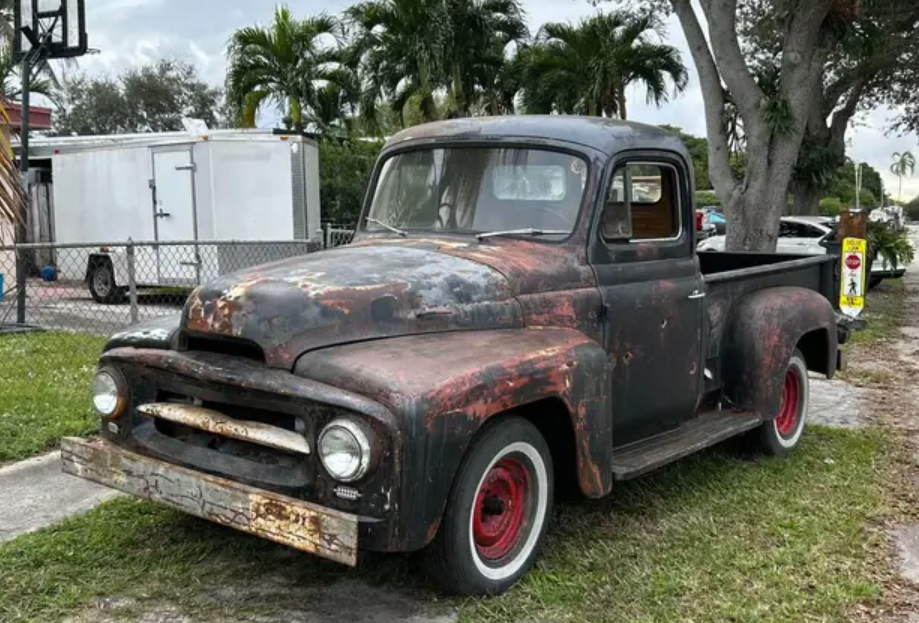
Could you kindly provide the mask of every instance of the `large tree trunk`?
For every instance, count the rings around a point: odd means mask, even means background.
[[[773,252],[777,242],[780,219],[787,205],[787,187],[793,171],[793,162],[781,158],[782,153],[791,147],[784,144],[784,150],[774,146],[782,147],[783,142],[772,140],[772,148],[757,150],[748,149],[748,161],[745,179],[737,185],[725,207],[726,227],[726,251]]]
[[[625,92],[625,85],[623,85],[619,92],[618,97],[618,101],[617,105],[618,109],[618,115],[621,120],[627,120],[627,104]]]
[[[690,0],[669,0],[685,34],[698,73],[702,90],[708,134],[710,177],[714,187],[725,206],[726,226],[726,251],[774,251],[777,240],[780,218],[786,207],[788,189],[807,123],[809,102],[818,92],[827,51],[822,38],[822,25],[833,0],[810,0],[806,3],[798,3],[790,11],[785,29],[778,94],[767,95],[756,81],[740,47],[737,32],[737,0],[699,0],[710,36],[706,37]],[[743,122],[745,141],[746,170],[742,180],[737,179],[730,165],[730,154],[724,120],[728,93]],[[783,98],[790,115],[790,124],[779,132],[774,132],[764,114],[770,97]]]
[[[819,204],[822,193],[822,189],[801,180],[792,179],[789,188],[792,195],[793,195],[792,214],[803,216],[815,216],[819,214]]]

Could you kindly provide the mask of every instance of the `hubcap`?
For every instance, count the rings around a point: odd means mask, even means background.
[[[105,270],[97,270],[93,276],[94,286],[97,292],[101,295],[106,295],[111,287],[109,273]]]
[[[797,427],[799,419],[799,398],[801,389],[800,384],[800,380],[795,369],[789,369],[786,374],[785,380],[783,385],[781,406],[776,421],[777,432],[784,437],[792,435]]]
[[[484,480],[477,494],[473,511],[473,538],[478,553],[484,558],[490,560],[498,560],[508,555],[518,543],[525,520],[526,508],[530,484],[528,473],[521,462],[514,458],[504,458],[493,466]]]

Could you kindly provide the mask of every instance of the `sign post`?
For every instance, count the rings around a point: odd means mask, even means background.
[[[866,259],[867,243],[865,239],[857,238],[846,238],[842,241],[840,292],[840,311],[851,318],[857,318],[864,308],[866,272]]]

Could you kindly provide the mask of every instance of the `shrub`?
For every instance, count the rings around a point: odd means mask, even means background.
[[[843,208],[842,201],[837,197],[826,197],[821,199],[819,205],[819,214],[826,216],[838,216],[841,212]]]
[[[721,202],[714,190],[700,190],[695,192],[695,200],[696,208],[701,208],[707,206],[720,206]]]
[[[340,142],[333,139],[319,141],[321,207],[323,220],[341,224],[355,224],[359,216],[364,196],[376,158],[382,146],[382,142],[370,142],[349,140]]]

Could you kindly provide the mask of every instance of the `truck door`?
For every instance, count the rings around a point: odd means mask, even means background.
[[[153,171],[153,201],[156,238],[158,242],[181,241],[191,241],[197,238],[194,178],[194,167],[190,145],[166,150],[157,149],[152,153]],[[165,285],[189,285],[197,283],[198,267],[194,245],[167,246],[157,248],[157,263],[158,283]]]
[[[599,222],[591,238],[590,251],[603,301],[604,341],[613,368],[611,393],[614,443],[618,446],[675,428],[695,413],[703,384],[704,284],[693,249],[691,182],[685,163],[675,154],[653,153],[618,162],[607,182]]]

